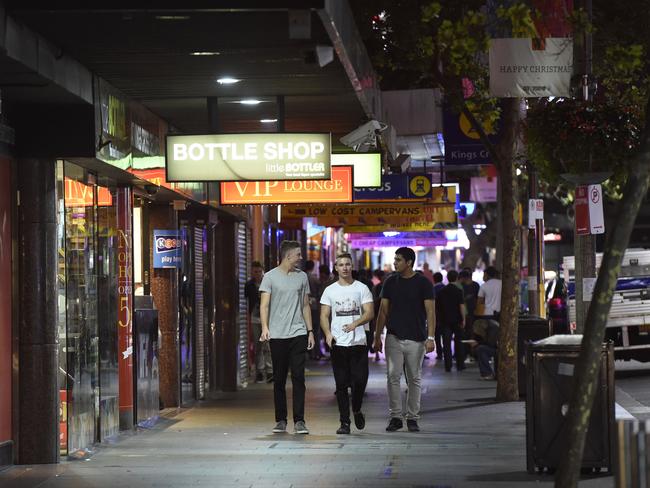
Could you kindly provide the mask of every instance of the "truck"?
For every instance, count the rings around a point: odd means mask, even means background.
[[[605,341],[613,341],[616,359],[650,362],[650,249],[633,248],[625,251],[606,326]],[[575,303],[575,256],[565,256],[563,260],[563,275],[568,287],[568,314],[570,324],[574,325],[576,320]],[[599,269],[602,258],[602,253],[596,253],[596,268]]]

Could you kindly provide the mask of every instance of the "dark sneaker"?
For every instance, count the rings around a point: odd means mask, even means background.
[[[401,419],[397,418],[391,418],[389,423],[387,427],[386,426],[386,431],[391,432],[397,431],[403,427],[403,423]]]
[[[407,419],[407,427],[409,432],[418,432],[421,430],[420,429],[416,420],[414,419]]]
[[[337,428],[336,434],[350,434],[350,424],[348,423],[343,423],[343,421],[338,429]]]
[[[297,421],[294,426],[294,430],[295,434],[309,434],[309,430],[308,430],[304,421]]]
[[[365,426],[365,418],[362,412],[355,412],[357,413],[353,413],[354,420],[356,428],[360,430],[363,430]]]
[[[287,422],[285,421],[279,421],[273,429],[272,432],[275,433],[285,433],[287,428]]]
[[[264,377],[262,373],[257,373],[256,375],[255,382],[258,383],[263,383],[264,381]]]

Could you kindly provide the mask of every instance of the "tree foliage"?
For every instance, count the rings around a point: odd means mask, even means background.
[[[582,101],[579,91],[579,79],[574,79],[575,97],[550,99],[530,100],[526,131],[528,156],[548,183],[557,184],[564,173],[577,174],[592,172],[610,172],[613,176],[604,184],[609,197],[620,198],[621,189],[627,177],[628,161],[638,151],[645,122],[645,108],[648,95],[647,28],[634,12],[644,11],[649,7],[647,0],[620,3],[595,0],[593,21],[589,22],[584,12],[578,11],[572,17],[575,38],[580,39],[587,31],[594,37],[592,86],[597,89],[592,101]],[[583,49],[578,42],[575,49]]]

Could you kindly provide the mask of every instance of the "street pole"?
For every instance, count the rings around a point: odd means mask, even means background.
[[[528,288],[529,310],[530,314],[542,317],[546,317],[544,277],[544,227],[543,212],[541,218],[536,210],[538,197],[538,177],[532,165],[528,171],[529,183],[529,214],[528,237]],[[535,214],[534,222],[530,214],[531,212]]]
[[[528,256],[527,260],[528,276],[528,302],[530,315],[540,315],[540,306],[539,295],[537,291],[538,273],[539,273],[537,256],[538,252],[536,232],[536,228],[531,228],[529,215],[528,236]],[[537,174],[531,164],[528,169],[529,187],[529,200],[537,198]],[[532,211],[529,204],[529,213]]]
[[[575,284],[576,295],[575,297],[576,317],[575,333],[580,334],[584,332],[585,319],[591,299],[591,293],[585,294],[585,286],[592,289],[596,274],[595,251],[595,238],[592,234],[584,235],[578,235],[574,225]],[[581,95],[583,100],[589,103],[594,97],[591,89],[592,75],[592,35],[588,28],[583,35],[581,49],[575,50],[582,55],[577,66],[582,68],[581,83]],[[584,5],[590,23],[592,19],[592,0],[584,0]],[[591,172],[591,149],[589,153],[590,170]]]

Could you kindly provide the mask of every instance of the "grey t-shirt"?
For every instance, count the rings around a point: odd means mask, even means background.
[[[270,294],[269,315],[269,327],[271,339],[285,339],[307,334],[306,324],[302,312],[303,305],[305,298],[309,293],[309,285],[306,273],[299,270],[286,273],[280,268],[276,267],[264,275],[259,290]]]

